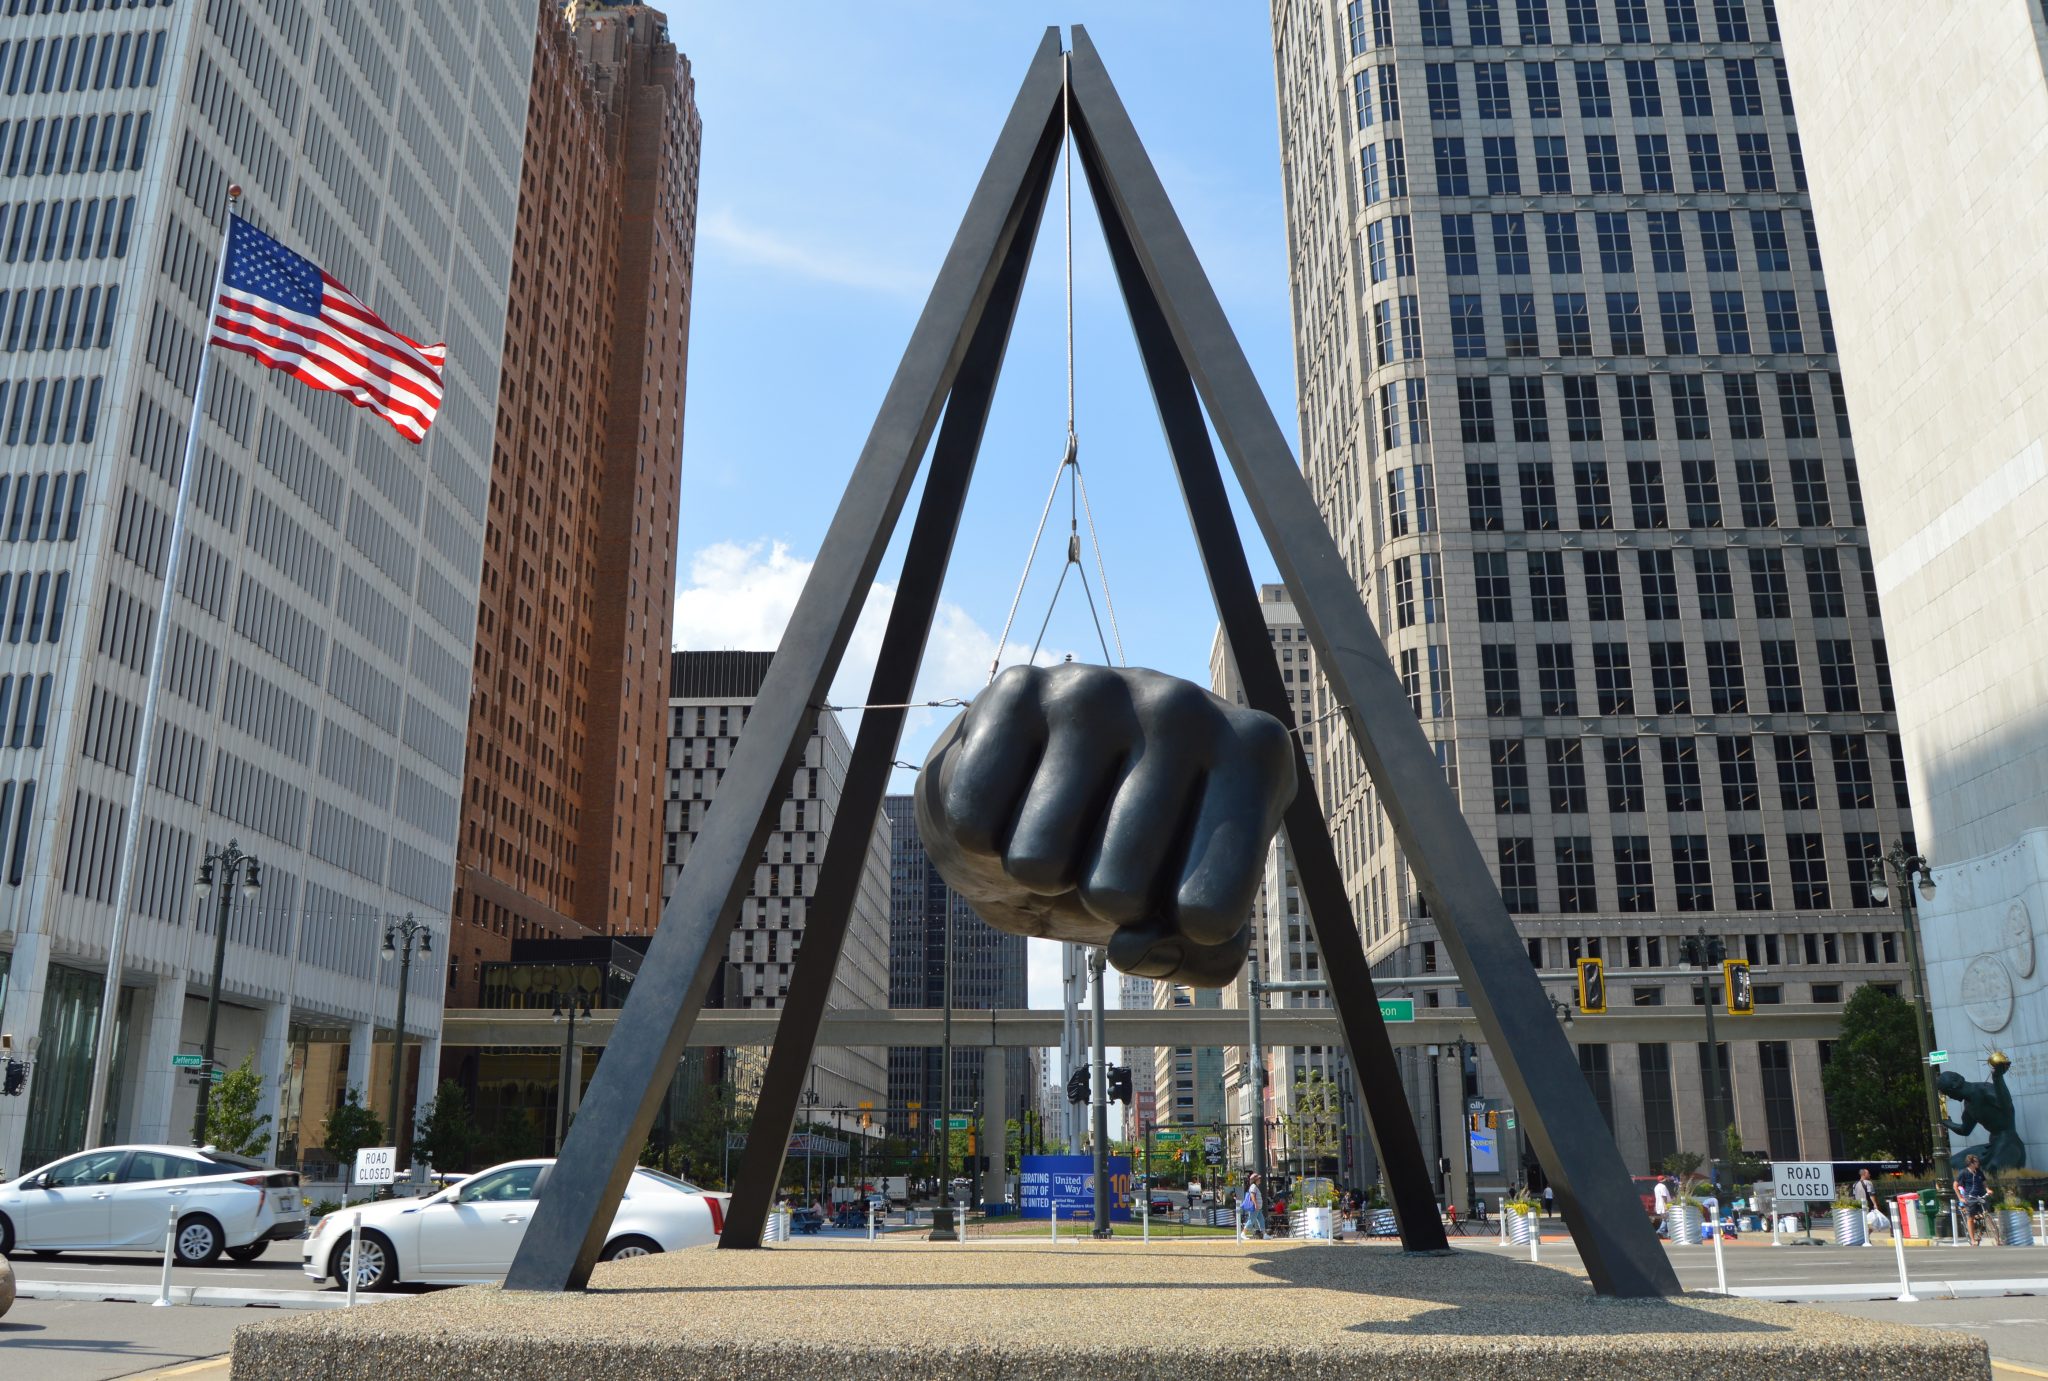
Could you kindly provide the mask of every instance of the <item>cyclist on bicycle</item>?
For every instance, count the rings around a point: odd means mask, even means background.
[[[1989,1183],[1977,1156],[1971,1155],[1966,1158],[1965,1168],[1956,1175],[1955,1193],[1965,1212],[1972,1246],[1979,1245],[1988,1209]]]

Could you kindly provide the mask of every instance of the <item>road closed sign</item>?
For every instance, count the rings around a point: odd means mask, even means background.
[[[1830,1162],[1782,1162],[1772,1164],[1773,1178],[1772,1192],[1777,1202],[1829,1202],[1835,1198],[1833,1167]]]
[[[359,1185],[387,1185],[394,1182],[396,1147],[365,1147],[358,1150],[356,1154],[354,1180]]]

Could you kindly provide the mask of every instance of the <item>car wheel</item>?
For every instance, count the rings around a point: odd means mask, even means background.
[[[192,1215],[182,1220],[178,1225],[174,1241],[176,1258],[179,1264],[190,1266],[210,1266],[218,1260],[223,1248],[221,1229],[214,1220],[203,1215]]]
[[[605,1262],[637,1258],[661,1253],[662,1249],[658,1243],[644,1236],[630,1235],[615,1240],[607,1245],[600,1256],[600,1260]]]
[[[356,1266],[356,1283],[359,1290],[378,1291],[389,1288],[398,1282],[396,1254],[387,1238],[377,1232],[365,1231],[360,1236],[360,1259]],[[346,1289],[353,1255],[345,1237],[335,1250],[333,1276],[337,1284]]]
[[[245,1263],[259,1258],[270,1244],[266,1241],[259,1241],[240,1246],[227,1248],[225,1254],[238,1263]]]
[[[0,1214],[0,1257],[12,1255],[14,1244],[14,1232],[11,1222],[4,1214]]]

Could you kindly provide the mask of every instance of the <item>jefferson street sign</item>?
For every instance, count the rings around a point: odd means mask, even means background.
[[[1926,1063],[1930,1065],[1939,1065],[1949,1061],[1949,1052],[1941,1050],[1929,1052],[1926,1058]]]
[[[171,1061],[173,1068],[198,1068],[204,1065],[204,1056],[197,1054],[173,1054]]]
[[[1381,998],[1378,1003],[1382,1020],[1391,1023],[1412,1023],[1415,1019],[1415,1007],[1414,1000],[1410,998],[1401,998],[1397,999]]]

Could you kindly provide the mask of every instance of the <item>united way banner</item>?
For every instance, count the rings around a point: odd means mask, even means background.
[[[1056,1207],[1061,1221],[1092,1220],[1094,1201],[1094,1160],[1089,1155],[1023,1156],[1020,1179],[1020,1217],[1046,1220]],[[1111,1221],[1132,1221],[1132,1180],[1130,1159],[1125,1155],[1108,1158]]]

